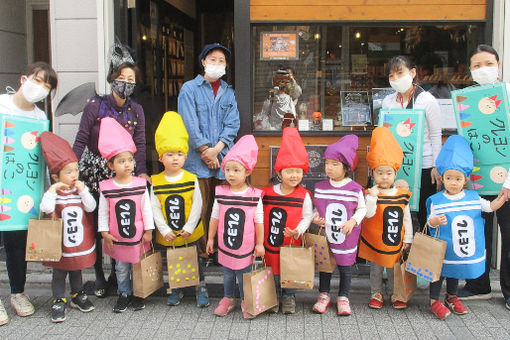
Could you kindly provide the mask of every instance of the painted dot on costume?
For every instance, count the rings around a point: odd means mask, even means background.
[[[494,183],[501,184],[505,182],[507,175],[507,171],[504,167],[498,166],[494,166],[490,171],[490,175],[489,173],[490,178]]]
[[[183,274],[186,274],[186,270],[184,268],[182,271]]]
[[[179,255],[178,260],[182,260],[183,258],[184,257],[180,256]]]
[[[176,267],[179,268],[180,268],[180,264],[177,264]]]
[[[195,276],[190,277],[194,280],[195,278],[196,280],[196,276]]]
[[[177,277],[176,282],[180,282],[181,281],[179,277],[178,279]]]
[[[172,281],[176,280],[175,279],[175,277],[173,276],[169,279]]]
[[[185,280],[188,281],[189,281],[190,278],[189,277],[185,277]]]
[[[169,269],[173,269],[173,265],[169,265],[168,267]]]
[[[187,268],[191,268],[191,264],[189,264],[188,263]]]
[[[194,268],[191,269],[193,273],[194,272],[197,270]]]

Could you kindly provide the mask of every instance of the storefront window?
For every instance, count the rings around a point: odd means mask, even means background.
[[[378,111],[383,98],[393,91],[389,85],[386,67],[389,58],[398,55],[406,55],[416,63],[418,72],[415,81],[437,98],[448,102],[451,90],[469,86],[472,82],[468,65],[469,53],[482,41],[483,29],[482,25],[461,24],[443,25],[376,26],[326,25],[276,25],[258,24],[252,26],[253,66],[252,79],[253,127],[254,131],[277,131],[286,126],[295,125],[301,130],[318,131],[365,129],[377,124]]]

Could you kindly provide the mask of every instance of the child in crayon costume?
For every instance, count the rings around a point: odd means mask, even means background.
[[[104,239],[104,252],[117,261],[115,265],[119,296],[113,311],[117,313],[124,312],[130,303],[135,311],[145,308],[144,299],[133,297],[132,264],[140,262],[140,258],[150,247],[154,225],[150,198],[146,185],[146,179],[131,175],[134,169],[134,155],[136,148],[131,136],[115,119],[108,117],[101,120],[98,143],[98,148],[102,156],[108,160],[108,167],[115,172],[115,177],[99,182],[100,194],[98,213],[98,229]]]
[[[281,145],[276,160],[274,169],[283,183],[264,188],[264,244],[266,250],[265,261],[273,270],[278,294],[281,298],[282,306],[282,312],[286,314],[295,314],[295,290],[289,289],[281,289],[280,278],[280,246],[292,244],[301,245],[301,235],[308,229],[313,218],[313,206],[310,193],[300,185],[304,173],[308,171],[309,162],[308,154],[297,129],[293,127],[287,127],[283,130]],[[279,310],[279,305],[270,310],[276,314]]]
[[[188,135],[181,117],[178,113],[170,111],[165,113],[155,133],[155,145],[159,156],[159,160],[165,167],[164,171],[156,175],[152,175],[151,202],[155,222],[157,229],[156,242],[164,246],[185,246],[186,242],[190,246],[196,245],[198,250],[198,239],[205,234],[200,216],[202,207],[202,197],[196,175],[182,169],[188,150]],[[204,278],[203,263],[197,252],[200,282],[196,294],[198,307],[206,307],[210,304]],[[183,296],[183,289],[173,289],[167,300],[168,305],[174,306],[179,304]]]
[[[469,311],[463,306],[457,296],[458,279],[471,279],[479,277],[485,270],[485,249],[484,220],[480,212],[492,212],[500,208],[505,202],[504,196],[500,195],[491,202],[480,197],[475,190],[463,190],[473,169],[474,160],[473,154],[468,142],[461,135],[452,135],[446,142],[442,148],[436,160],[436,167],[442,177],[444,190],[429,197],[426,202],[428,216],[428,225],[433,228],[439,228],[439,238],[447,242],[447,247],[440,279],[430,284],[430,299],[431,311],[440,319],[444,319],[450,314],[450,310],[459,315],[465,314]],[[445,277],[447,284],[447,293],[443,305],[439,299],[441,287]]]
[[[403,151],[389,129],[385,127],[377,127],[372,131],[371,145],[366,159],[376,185],[369,189],[366,198],[366,205],[367,211],[361,232],[358,256],[370,261],[370,274],[371,296],[369,307],[379,309],[383,307],[382,284],[382,275],[385,267],[388,275],[388,292],[391,297],[393,290],[393,267],[399,258],[402,250],[407,250],[412,242],[413,236],[412,225],[408,203],[411,196],[410,192],[404,189],[393,186],[397,172],[401,165],[403,158]],[[407,307],[406,303],[392,299],[393,308],[402,309]]]
[[[356,260],[361,224],[366,212],[364,193],[362,186],[347,177],[347,172],[355,168],[356,156],[356,151],[358,147],[358,137],[354,135],[346,135],[335,143],[328,146],[324,154],[325,162],[325,171],[329,179],[316,183],[314,193],[313,203],[317,210],[313,223],[325,228],[329,246],[336,260],[340,277],[340,283],[337,301],[337,315],[352,315],[348,297],[349,293],[352,275],[352,266]],[[329,292],[332,273],[319,272],[319,297],[312,310],[317,313],[325,313],[331,302]]]
[[[248,185],[247,178],[252,172],[257,160],[258,148],[253,135],[245,135],[235,144],[222,161],[222,165],[228,185],[221,185],[216,187],[216,194],[210,219],[207,246],[207,253],[211,255],[214,251],[214,241],[217,231],[218,241],[218,262],[223,266],[224,278],[224,295],[213,314],[220,316],[225,316],[235,308],[234,293],[236,278],[238,283],[241,300],[241,306],[244,319],[250,319],[254,317],[245,310],[243,286],[243,274],[250,271],[254,257],[264,256],[263,238],[264,234],[263,224],[264,220],[262,200],[262,191]]]
[[[95,308],[83,290],[82,274],[81,270],[92,266],[96,259],[95,246],[95,230],[91,213],[96,207],[96,202],[86,186],[79,179],[78,160],[68,142],[60,137],[50,132],[43,132],[40,137],[42,151],[52,179],[55,183],[51,185],[42,198],[40,208],[46,215],[52,215],[63,220],[62,259],[57,262],[43,262],[44,265],[53,267],[52,281],[53,301],[51,316],[51,322],[63,322],[66,318],[65,311],[66,307],[65,288],[66,278],[69,273],[72,299],[70,303],[71,307],[76,308],[84,312],[91,312]]]

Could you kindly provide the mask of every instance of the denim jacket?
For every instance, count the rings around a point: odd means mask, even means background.
[[[233,145],[240,126],[240,118],[234,91],[231,86],[222,80],[216,96],[214,97],[212,86],[202,75],[198,75],[195,79],[185,82],[180,91],[178,98],[178,112],[181,116],[186,127],[189,137],[189,149],[184,168],[190,172],[196,174],[198,178],[206,178],[215,177],[219,179],[225,179],[223,169],[210,170],[207,166],[200,158],[201,154],[197,149],[203,145],[215,146],[220,140],[227,145],[218,156],[220,164],[224,156]]]

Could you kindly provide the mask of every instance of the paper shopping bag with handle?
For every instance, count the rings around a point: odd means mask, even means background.
[[[25,259],[27,261],[38,261],[59,262],[62,256],[62,236],[63,228],[62,219],[58,218],[40,218],[38,219],[29,219],[27,238],[26,254]]]
[[[277,305],[278,303],[273,272],[271,267],[267,267],[264,262],[262,267],[256,270],[256,265],[254,260],[251,272],[245,273],[243,275],[243,284],[244,298],[246,309],[251,315],[255,316]]]
[[[440,279],[447,243],[447,242],[439,239],[439,228],[435,228],[437,229],[434,236],[427,235],[427,225],[422,232],[417,232],[414,237],[405,269],[409,272],[430,282],[434,282]]]
[[[330,250],[328,242],[326,236],[323,234],[324,228],[319,228],[318,232],[317,234],[309,232],[303,233],[303,240],[306,247],[312,248],[314,255],[315,268],[320,272],[332,273],[337,266],[334,256]]]
[[[313,289],[314,281],[314,274],[315,262],[312,248],[308,247],[296,246],[288,245],[290,246],[284,246],[280,248],[280,280],[282,288]]]
[[[145,298],[159,289],[164,285],[163,281],[162,258],[160,251],[154,251],[153,246],[151,251],[144,254],[139,262],[133,265],[133,295],[141,298]]]
[[[394,264],[394,286],[393,299],[404,302],[408,302],[417,287],[417,280],[416,275],[406,271],[405,267],[407,263],[403,260],[403,256]]]
[[[169,286],[168,293],[170,293],[172,289],[181,288],[199,285],[199,271],[197,253],[197,246],[188,246],[186,241],[185,246],[177,248],[173,247],[167,249],[167,258],[168,274]]]

